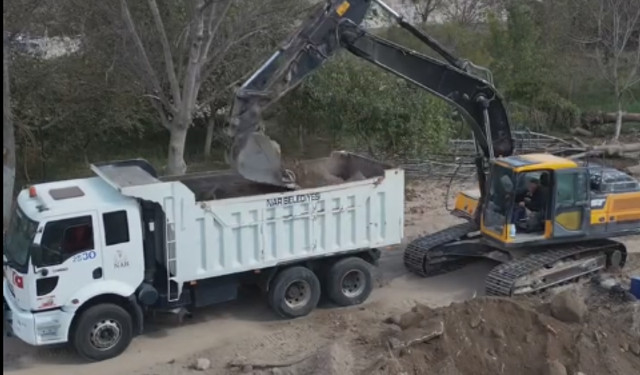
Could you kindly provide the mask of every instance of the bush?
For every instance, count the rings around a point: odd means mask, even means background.
[[[437,152],[445,146],[452,130],[451,110],[448,105],[417,87],[378,68],[349,55],[342,55],[331,61],[316,74],[309,79],[283,103],[285,116],[305,125],[305,129],[321,129],[332,135],[338,146],[354,150],[368,151],[377,156],[382,155],[402,157],[420,157],[432,152]]]

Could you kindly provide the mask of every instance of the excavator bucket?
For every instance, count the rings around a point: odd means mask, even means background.
[[[228,157],[230,163],[233,168],[246,179],[260,183],[279,186],[290,187],[293,182],[288,179],[281,164],[280,146],[263,133],[257,132],[250,132],[237,137],[231,148]]]

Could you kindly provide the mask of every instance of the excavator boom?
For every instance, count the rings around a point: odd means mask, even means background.
[[[496,156],[510,156],[514,150],[508,115],[502,98],[493,86],[490,72],[467,61],[458,59],[427,34],[411,25],[381,0],[358,0],[342,1],[328,0],[326,4],[319,4],[302,23],[289,40],[256,71],[237,91],[231,112],[229,134],[235,139],[228,155],[229,162],[243,177],[257,182],[282,186],[293,186],[294,182],[281,166],[279,147],[265,135],[261,115],[263,111],[301,83],[308,76],[316,71],[342,48],[354,55],[372,63],[418,86],[451,104],[470,126],[484,159],[492,159]],[[443,57],[445,62],[422,54],[369,33],[360,26],[374,1],[397,21],[398,25],[408,31]],[[477,72],[483,73],[485,77],[480,77]]]

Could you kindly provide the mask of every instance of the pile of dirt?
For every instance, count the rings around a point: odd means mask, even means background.
[[[506,374],[535,375],[595,374],[632,375],[640,368],[640,338],[633,334],[628,324],[637,312],[637,304],[627,304],[619,309],[615,317],[599,310],[589,311],[581,297],[571,290],[556,296],[550,303],[535,304],[526,301],[486,298],[477,299],[435,310],[419,305],[409,312],[389,320],[393,328],[387,340],[392,358],[381,364],[374,374],[399,373],[433,375],[483,375]],[[441,335],[437,324],[443,327]]]
[[[346,375],[354,373],[354,359],[351,352],[345,344],[340,342],[333,342],[314,353],[300,358],[294,358],[285,362],[275,363],[249,363],[244,359],[237,360],[230,363],[229,367],[245,373],[249,373],[253,375]]]
[[[331,171],[331,165],[326,161],[321,159],[316,161],[307,161],[303,163],[297,162],[296,161],[285,163],[285,168],[293,172],[296,178],[296,184],[303,188],[312,188],[328,186],[340,184],[347,182],[360,181],[366,179],[364,175],[361,172],[357,171],[347,178],[345,180]]]
[[[410,311],[376,323],[363,319],[357,319],[354,326],[342,330],[339,339],[317,351],[283,363],[255,363],[239,362],[231,364],[232,372],[256,375],[457,375],[601,375],[634,375],[640,367],[640,336],[634,326],[638,323],[639,303],[623,303],[616,301],[594,303],[593,296],[585,302],[583,290],[573,288],[557,294],[547,300],[486,298],[479,298],[436,309],[418,304]]]

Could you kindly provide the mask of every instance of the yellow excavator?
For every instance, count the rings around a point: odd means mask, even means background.
[[[550,154],[516,155],[509,118],[503,99],[494,86],[490,71],[455,56],[426,33],[412,25],[381,0],[329,0],[316,7],[287,41],[237,91],[231,112],[229,134],[235,140],[227,156],[231,164],[244,178],[260,183],[295,189],[294,175],[283,169],[278,145],[265,135],[261,119],[263,111],[297,86],[339,51],[344,50],[410,82],[449,103],[472,129],[477,151],[475,160],[478,190],[458,193],[453,214],[467,220],[463,223],[414,240],[404,250],[404,263],[408,270],[422,276],[433,276],[459,268],[475,259],[488,258],[500,262],[489,274],[486,281],[486,295],[509,296],[534,293],[609,269],[623,267],[628,256],[625,245],[611,238],[640,234],[640,183],[627,174],[601,165],[585,164]],[[368,32],[360,26],[374,2],[400,26],[439,54],[443,61],[421,54]]]

